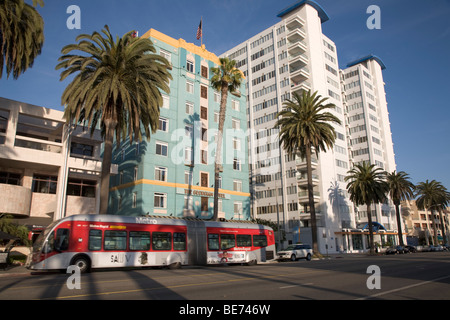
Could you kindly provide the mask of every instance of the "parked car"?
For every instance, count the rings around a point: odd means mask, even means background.
[[[400,246],[391,247],[386,250],[386,254],[400,254],[409,253],[410,251],[405,247],[398,245]]]
[[[290,245],[285,249],[277,253],[278,255],[278,260],[280,261],[287,260],[296,261],[297,259],[304,258],[309,261],[311,260],[313,253],[313,251],[310,245],[298,244],[293,244],[295,245]]]
[[[434,246],[436,245],[432,245],[431,247],[430,245],[430,251],[436,252],[437,251],[442,251],[444,250],[442,246],[440,245]]]
[[[417,252],[417,248],[415,246],[407,245],[404,247],[409,250],[409,252],[413,253],[416,252]]]

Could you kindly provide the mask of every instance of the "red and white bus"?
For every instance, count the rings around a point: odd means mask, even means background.
[[[66,269],[71,265],[77,265],[83,273],[93,268],[164,266],[177,269],[183,265],[201,265],[225,263],[245,263],[250,265],[259,262],[275,259],[275,243],[273,230],[266,226],[245,222],[215,222],[190,219],[173,219],[161,217],[133,217],[109,215],[73,215],[54,222],[40,235],[34,244],[28,266],[32,270],[49,270]]]

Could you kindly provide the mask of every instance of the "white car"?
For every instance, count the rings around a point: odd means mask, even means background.
[[[303,258],[309,261],[311,260],[313,253],[313,251],[310,245],[298,244],[292,244],[294,245],[290,245],[285,249],[277,253],[278,257],[278,260],[288,260],[295,261],[298,259]]]

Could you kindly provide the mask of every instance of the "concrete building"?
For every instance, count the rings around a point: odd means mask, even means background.
[[[341,120],[341,125],[334,125],[337,137],[334,149],[321,153],[313,159],[313,172],[314,194],[319,231],[319,247],[321,252],[355,251],[366,250],[368,244],[364,230],[356,228],[364,226],[363,208],[355,208],[349,199],[344,178],[355,162],[367,160],[389,171],[396,170],[382,75],[384,66],[376,56],[370,56],[349,64],[347,69],[340,71],[336,44],[322,33],[322,26],[329,18],[324,9],[315,1],[301,0],[278,13],[280,21],[221,55],[234,59],[247,78],[247,112],[250,131],[249,138],[250,186],[252,197],[252,216],[277,222],[285,231],[287,242],[311,242],[309,204],[306,174],[306,163],[296,155],[292,156],[279,149],[278,129],[274,129],[277,113],[282,110],[284,100],[292,98],[293,93],[310,90],[318,93],[336,106],[331,112]],[[375,221],[386,224],[390,229],[394,229],[395,217],[391,213],[392,206],[388,203],[377,208],[378,216]],[[360,110],[369,110],[375,106],[375,111],[364,113],[365,118],[358,122],[354,111],[349,109],[360,100]],[[361,151],[362,145],[356,140],[364,135],[370,146],[370,158]],[[349,76],[357,73],[369,78],[357,87]],[[355,124],[373,129],[374,133],[356,132]],[[373,121],[372,126],[364,121]]]
[[[92,137],[89,130],[85,130],[81,127],[69,129],[63,118],[63,112],[7,99],[0,97],[0,214],[6,214],[13,215],[21,224],[46,226],[54,220],[66,215],[86,213],[98,213],[99,204],[97,200],[99,196],[99,177],[101,170],[101,160],[100,155],[102,139],[98,130]]]
[[[210,83],[212,67],[217,67],[220,63],[217,56],[207,51],[204,46],[199,47],[181,39],[177,40],[155,30],[151,29],[141,37],[152,39],[158,54],[165,56],[172,65],[170,88],[170,95],[163,95],[164,104],[160,110],[159,130],[151,136],[151,140],[131,144],[127,141],[113,151],[113,161],[119,165],[119,174],[111,179],[110,212],[123,215],[156,215],[210,219],[213,214],[215,138],[217,132],[220,101],[220,94],[213,89]],[[227,113],[224,127],[223,164],[219,194],[219,217],[227,219],[249,219],[249,191],[247,153],[248,148],[245,133],[247,129],[246,112],[246,101],[245,86],[245,79],[239,92],[230,93],[228,97]]]

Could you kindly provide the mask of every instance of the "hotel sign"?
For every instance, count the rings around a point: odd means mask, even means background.
[[[204,197],[210,197],[210,198],[214,197],[214,192],[210,191],[197,190],[195,189],[181,188],[177,187],[177,194],[181,194],[188,195]],[[230,195],[225,193],[219,193],[219,199],[230,199]]]

